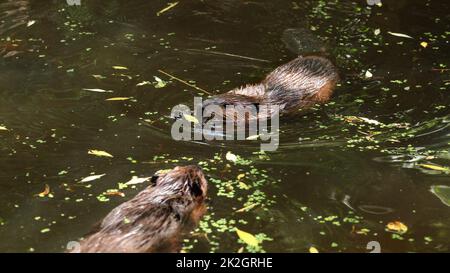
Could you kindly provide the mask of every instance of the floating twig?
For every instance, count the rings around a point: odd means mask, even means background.
[[[229,53],[217,51],[202,50],[196,49],[187,49],[187,51],[195,52],[204,53],[215,55],[220,55],[225,56],[238,58],[261,62],[270,63],[271,61],[263,59],[256,58],[240,55]]]
[[[168,3],[168,6],[157,12],[156,15],[159,16],[169,10],[176,6],[179,2],[174,2],[172,3]]]
[[[211,93],[201,88],[196,86],[196,85],[191,84],[186,81],[179,78],[166,72],[162,70],[159,70],[157,71],[167,76],[192,88],[196,89],[209,95],[213,95]]]

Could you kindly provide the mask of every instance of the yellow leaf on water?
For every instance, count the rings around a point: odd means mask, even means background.
[[[386,225],[386,228],[390,231],[396,232],[402,234],[407,232],[408,228],[405,224],[399,221],[393,221],[395,222],[391,222]]]
[[[118,70],[128,70],[128,68],[123,66],[114,66],[111,68]]]
[[[196,124],[200,123],[199,122],[197,118],[193,116],[188,114],[185,114],[183,115],[186,120],[192,123]]]
[[[109,153],[105,151],[95,150],[89,150],[88,153],[89,154],[101,157],[112,157],[114,156]]]
[[[259,242],[254,235],[251,234],[244,231],[240,230],[237,228],[236,227],[237,236],[238,234],[239,238],[247,244],[251,246],[258,246]]]
[[[248,190],[250,187],[246,184],[243,182],[239,181],[239,188],[246,190]]]
[[[424,48],[426,48],[428,45],[428,43],[424,41],[419,44]]]
[[[446,167],[438,166],[439,165],[423,164],[419,164],[419,166],[430,169],[438,171],[450,171],[450,168]]]
[[[237,210],[235,211],[238,213],[245,212],[250,210],[258,205],[258,204],[255,203],[250,205]]]
[[[318,249],[312,246],[309,248],[309,253],[319,253],[319,251],[317,250]]]
[[[112,97],[114,98],[109,98],[105,100],[107,101],[123,101],[131,99],[131,97]]]
[[[168,6],[157,12],[156,15],[159,16],[164,13],[171,9],[177,5],[178,5],[179,2],[174,2],[172,3],[168,3]]]
[[[0,126],[0,131],[4,130],[5,131],[9,130],[5,127],[3,126]]]

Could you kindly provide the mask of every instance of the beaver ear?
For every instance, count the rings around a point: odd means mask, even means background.
[[[203,191],[201,187],[200,182],[198,179],[196,179],[192,181],[191,186],[191,191],[193,195],[197,197],[203,195]]]
[[[150,180],[150,181],[153,186],[155,186],[159,177],[158,175],[153,175]]]

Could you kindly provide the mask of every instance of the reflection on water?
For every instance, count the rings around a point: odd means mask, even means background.
[[[1,251],[62,251],[67,243],[81,237],[101,217],[144,187],[124,188],[122,184],[134,176],[146,177],[158,170],[189,163],[200,164],[210,178],[212,204],[203,224],[185,244],[185,251],[211,251],[234,252],[244,246],[244,251],[307,251],[311,245],[323,252],[364,251],[368,241],[380,241],[382,251],[448,251],[450,226],[448,201],[450,132],[448,51],[449,21],[446,2],[385,1],[382,7],[367,7],[365,1],[239,1],[186,1],[157,16],[168,4],[163,1],[82,1],[82,6],[69,6],[63,1],[30,1],[4,1],[0,6],[0,204]],[[174,142],[170,136],[170,110],[174,105],[191,103],[196,95],[207,95],[158,71],[162,70],[214,94],[224,92],[242,84],[258,82],[273,68],[295,57],[296,53],[307,54],[311,51],[324,51],[340,68],[342,81],[331,102],[314,108],[306,115],[281,121],[280,148],[274,153],[259,153],[259,142]],[[236,237],[234,226],[253,234],[262,242],[258,249],[246,247]],[[386,224],[398,220],[408,226],[408,233],[398,234],[386,231]],[[83,178],[95,174],[107,174],[102,178],[87,184],[77,183]],[[95,157],[86,152],[91,149],[106,151],[115,157]],[[107,195],[110,189],[119,189],[126,197]],[[237,162],[226,160],[227,151],[237,155]],[[413,39],[392,35],[388,32],[410,35]],[[168,83],[157,89],[157,78]],[[51,193],[40,197],[47,184]],[[105,101],[119,96],[128,100]]]

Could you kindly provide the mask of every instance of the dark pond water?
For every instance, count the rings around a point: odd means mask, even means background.
[[[123,187],[133,176],[148,177],[158,170],[186,164],[200,164],[210,178],[210,209],[200,226],[184,243],[187,252],[234,252],[238,251],[307,252],[313,246],[321,252],[366,252],[367,242],[378,241],[385,252],[450,252],[449,150],[450,142],[449,2],[445,1],[384,1],[382,6],[369,6],[366,1],[183,1],[156,16],[169,4],[165,1],[81,1],[81,6],[70,6],[64,1],[2,0],[0,7],[0,252],[62,252],[69,241],[76,240],[88,232],[92,225],[117,205],[132,197],[147,184]],[[306,116],[281,122],[280,147],[276,152],[259,153],[259,142],[175,142],[170,135],[171,121],[168,117],[172,107],[180,103],[192,104],[194,95],[207,95],[158,71],[163,71],[215,94],[224,92],[242,84],[257,82],[274,67],[320,46],[339,67],[343,79],[330,103],[317,107]],[[238,239],[235,228],[254,234],[260,242],[259,247],[250,247]],[[405,233],[389,231],[386,226],[396,220],[408,227]],[[114,157],[100,157],[88,154],[89,150],[106,151]],[[92,182],[78,183],[86,176],[106,174]],[[237,162],[226,160],[227,152],[241,157]],[[131,98],[123,101],[105,101],[117,97]],[[115,189],[123,194],[104,194]],[[112,90],[103,93],[85,89]],[[48,185],[49,193],[39,196]]]

